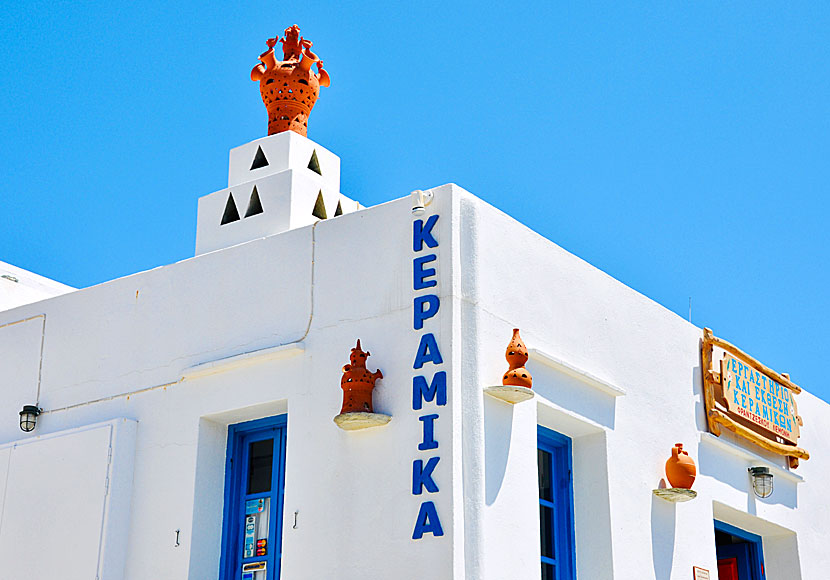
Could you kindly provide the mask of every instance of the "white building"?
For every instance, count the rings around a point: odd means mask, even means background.
[[[542,578],[598,580],[718,578],[749,580],[819,580],[830,576],[830,511],[823,488],[830,473],[830,406],[805,391],[795,397],[803,424],[798,444],[812,455],[793,470],[783,457],[724,430],[719,438],[708,431],[701,359],[702,330],[560,248],[454,184],[431,189],[432,202],[416,216],[411,195],[368,209],[339,193],[339,158],[306,138],[287,131],[235,148],[230,153],[229,187],[199,200],[196,257],[78,291],[0,264],[0,377],[0,579],[131,580],[246,578],[241,566],[263,562],[266,570],[247,574],[253,579],[535,579]],[[374,412],[391,416],[388,425],[345,431],[331,420],[340,412],[342,369],[357,338],[370,353],[368,368],[384,372],[374,391]],[[512,405],[485,393],[507,370],[504,353],[515,326],[528,343],[534,398]],[[674,504],[652,492],[666,487],[664,467],[675,442],[682,442],[697,464],[696,499]],[[775,491],[764,499],[754,493],[749,467],[768,467]],[[35,430],[22,432],[18,414],[26,404],[42,408]],[[554,473],[540,501],[539,466]],[[660,492],[687,500],[689,492]]]

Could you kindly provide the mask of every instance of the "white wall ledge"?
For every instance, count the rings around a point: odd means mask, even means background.
[[[559,358],[537,349],[529,349],[529,354],[531,358],[581,381],[582,382],[613,397],[617,397],[626,395],[626,391],[620,387],[598,377]]]
[[[573,438],[607,432],[609,429],[593,420],[555,403],[537,393],[534,399],[537,405],[537,421],[539,425],[552,429]]]
[[[788,480],[797,484],[805,481],[804,477],[793,472],[782,468],[773,464],[768,460],[737,445],[707,432],[700,432],[700,443],[706,445],[723,450],[750,463],[754,466],[764,466],[769,468],[773,476]]]
[[[248,352],[203,363],[186,368],[182,373],[182,379],[189,380],[220,373],[268,361],[295,355],[304,352],[304,342],[296,342]]]

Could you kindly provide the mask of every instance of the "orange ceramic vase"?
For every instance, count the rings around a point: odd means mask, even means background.
[[[271,135],[290,130],[307,137],[308,117],[317,100],[320,87],[329,87],[330,81],[328,73],[324,70],[322,61],[310,49],[313,43],[301,37],[299,27],[295,25],[286,29],[284,38],[273,38],[266,41],[269,49],[259,56],[260,63],[255,66],[251,72],[251,79],[260,83],[261,96],[268,112],[268,134]],[[278,41],[283,43],[284,61],[276,61],[274,47]],[[315,63],[319,71],[315,74],[310,69]]]
[[[343,367],[343,375],[341,379],[341,387],[343,391],[343,403],[340,414],[346,413],[359,412],[373,413],[372,393],[376,380],[383,377],[382,372],[378,370],[372,374],[366,367],[366,360],[370,353],[361,350],[360,340],[358,338],[356,347],[351,350],[350,363]]]
[[[528,352],[519,334],[519,329],[513,329],[513,337],[506,350],[505,357],[509,365],[509,370],[504,374],[502,382],[504,386],[516,386],[532,388],[532,377],[524,366],[528,359]]]
[[[665,469],[667,477],[671,486],[675,488],[691,489],[696,477],[696,467],[693,460],[683,448],[682,443],[676,443],[672,450],[672,457],[666,463]]]

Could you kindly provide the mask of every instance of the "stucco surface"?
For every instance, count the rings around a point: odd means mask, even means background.
[[[122,579],[215,578],[219,567],[227,425],[283,413],[288,414],[283,545],[283,578],[466,578],[473,580],[539,577],[539,536],[536,431],[539,424],[572,438],[577,576],[592,579],[688,579],[693,565],[716,571],[713,519],[718,518],[764,536],[768,580],[815,579],[830,567],[828,513],[821,490],[828,473],[830,406],[806,392],[797,397],[805,423],[801,443],[813,456],[791,475],[780,459],[724,435],[725,445],[713,444],[705,435],[699,353],[702,331],[452,184],[433,189],[434,200],[423,216],[413,217],[409,197],[272,235],[253,231],[196,258],[0,312],[0,367],[11,386],[1,392],[0,445],[122,418],[136,421],[134,451],[120,473],[130,473],[129,514],[122,514],[124,562]],[[347,433],[331,422],[341,405],[340,375],[357,337],[370,353],[369,369],[383,371],[374,394],[374,410],[392,417],[385,427]],[[437,215],[434,286],[428,290],[440,299],[440,312],[415,329],[413,300],[426,292],[413,289],[413,221]],[[483,388],[498,384],[507,366],[503,351],[516,326],[529,347],[547,355],[530,356],[535,398],[512,406],[484,394]],[[412,376],[438,368],[413,369],[416,350],[425,332],[435,336],[447,375],[447,405],[413,410]],[[673,505],[653,496],[672,446],[681,441],[698,464],[697,499]],[[763,501],[752,495],[746,467],[765,463],[777,468],[774,495]],[[445,535],[411,539],[420,504],[434,501]],[[439,491],[412,494],[414,460],[441,457],[433,476]],[[37,399],[44,411],[33,434],[20,435],[16,411]],[[435,413],[436,450],[422,451],[424,413]],[[250,183],[246,171],[231,171],[233,187]],[[233,155],[244,157],[256,150],[252,144]]]
[[[750,449],[751,459],[699,441],[706,430],[701,388],[700,349],[702,330],[574,256],[471,195],[461,192],[466,218],[476,226],[463,228],[461,254],[473,257],[465,274],[462,295],[470,306],[468,333],[476,337],[476,369],[464,383],[471,391],[496,381],[506,367],[502,353],[512,328],[519,327],[528,346],[553,355],[620,388],[626,395],[614,397],[532,358],[527,367],[533,375],[536,404],[504,409],[485,399],[483,442],[486,473],[485,498],[489,498],[491,473],[510,480],[503,506],[485,501],[481,578],[504,578],[505,569],[522,570],[529,578],[538,573],[538,559],[517,548],[507,556],[497,549],[519,530],[538,529],[538,506],[528,499],[536,487],[536,465],[526,456],[535,445],[535,422],[573,438],[577,569],[581,578],[686,578],[694,565],[716,571],[713,518],[758,531],[769,551],[768,580],[821,577],[818,571],[830,566],[827,554],[814,543],[830,539],[819,480],[830,471],[827,455],[827,404],[806,392],[798,396],[799,411],[806,421],[801,442],[813,455],[789,479],[782,459],[726,434],[737,450]],[[664,476],[663,467],[674,443],[681,441],[698,463],[697,500],[673,505],[651,495]],[[751,465],[782,466],[773,496],[762,501],[753,495],[747,469]],[[488,453],[500,458],[504,475],[497,469]],[[735,511],[718,511],[719,505],[732,507]],[[535,410],[536,419],[523,415]],[[473,490],[478,483],[464,482]]]

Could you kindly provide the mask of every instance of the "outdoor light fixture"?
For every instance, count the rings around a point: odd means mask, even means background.
[[[41,413],[41,409],[33,405],[25,405],[20,413],[20,429],[25,432],[30,432],[34,430],[36,425],[37,416]]]
[[[434,196],[433,192],[425,192],[421,190],[416,190],[411,193],[412,199],[412,213],[415,215],[421,215],[425,212],[425,208],[432,203]]]
[[[770,472],[769,468],[765,467],[751,467],[747,469],[752,478],[752,482],[755,495],[761,498],[767,498],[773,493],[773,476]]]

